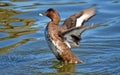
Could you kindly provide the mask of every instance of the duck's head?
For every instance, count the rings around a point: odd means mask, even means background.
[[[60,16],[56,9],[52,8],[49,8],[46,12],[38,14],[41,16],[45,16],[49,17],[52,21],[60,21]]]

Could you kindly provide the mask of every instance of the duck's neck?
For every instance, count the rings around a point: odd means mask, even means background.
[[[61,16],[57,15],[51,18],[51,22],[55,24],[56,25],[58,25],[60,21],[60,17]]]
[[[60,21],[61,20],[54,19],[50,22],[54,23],[54,25],[58,25]]]

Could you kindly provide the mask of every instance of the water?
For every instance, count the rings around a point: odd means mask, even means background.
[[[1,0],[0,3],[0,75],[42,75],[40,74],[47,75],[120,75],[120,22],[120,11],[119,6],[120,8],[120,1],[118,0],[94,0],[96,1],[87,0],[83,1],[79,0],[73,1],[75,0],[62,0],[58,1],[54,0],[50,1],[49,0],[45,1],[39,0]],[[97,12],[96,16],[91,19],[88,23],[102,23],[106,24],[104,26],[89,30],[85,32],[82,36],[81,46],[78,48],[73,48],[72,51],[80,58],[84,61],[82,64],[64,64],[57,61],[55,57],[49,49],[46,43],[44,36],[44,30],[46,25],[50,20],[46,17],[42,17],[38,16],[39,12],[43,12],[49,8],[51,8],[49,7],[55,8],[59,11],[61,16],[61,20],[60,24],[63,23],[64,19],[76,12],[77,12],[92,5],[96,5],[97,11]]]

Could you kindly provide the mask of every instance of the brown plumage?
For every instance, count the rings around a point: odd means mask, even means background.
[[[73,53],[70,48],[71,45],[70,42],[72,42],[73,43],[78,43],[80,41],[81,33],[85,30],[93,27],[95,26],[82,26],[84,25],[82,24],[90,18],[95,15],[95,9],[93,7],[89,7],[91,8],[88,8],[71,16],[65,20],[65,21],[61,27],[58,26],[60,21],[60,16],[58,12],[56,12],[58,11],[52,8],[48,9],[45,13],[42,14],[50,18],[51,20],[48,24],[45,31],[46,33],[46,39],[50,48],[55,55],[58,60],[68,63],[80,63],[83,61],[81,60],[73,54]],[[78,27],[76,27],[76,23],[77,19],[81,17],[82,15],[83,22],[81,20],[81,24],[83,25],[81,25]],[[70,32],[74,32],[76,33],[76,34],[76,35],[72,33]],[[78,31],[77,33],[73,30],[77,30]],[[68,39],[69,39],[69,37],[71,38],[70,41],[66,39]],[[66,44],[66,40],[68,41],[67,42]],[[83,16],[84,15],[86,16]]]

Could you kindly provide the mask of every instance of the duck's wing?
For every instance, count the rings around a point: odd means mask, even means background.
[[[62,24],[60,28],[61,32],[63,32],[73,27],[78,27],[82,26],[84,22],[85,22],[93,16],[94,16],[96,11],[94,7],[90,7],[80,12],[78,12],[69,17],[64,21],[63,26]]]
[[[70,45],[69,46],[75,47],[79,47],[80,43],[79,43],[81,39],[81,35],[85,30],[93,28],[100,26],[100,24],[93,24],[89,25],[85,25],[80,27],[76,27],[69,29],[66,31],[62,33],[62,35],[65,39],[66,43]]]

